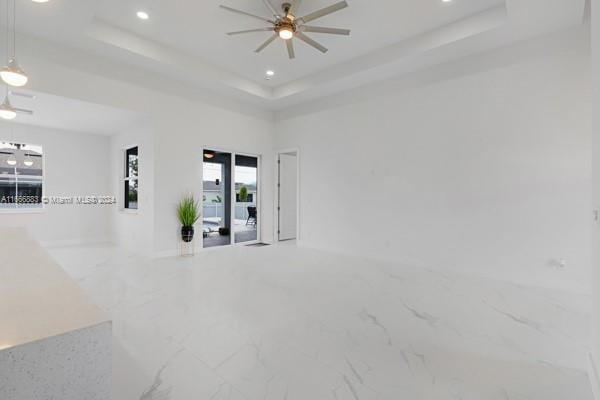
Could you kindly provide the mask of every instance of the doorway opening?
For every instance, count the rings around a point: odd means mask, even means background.
[[[257,242],[260,238],[259,231],[260,218],[259,197],[259,156],[241,154],[225,151],[210,149],[203,150],[202,216],[203,248],[226,246],[233,244]]]
[[[277,157],[277,220],[278,226],[277,233],[278,241],[284,241],[297,240],[299,236],[299,169],[299,154],[298,150],[279,152]]]

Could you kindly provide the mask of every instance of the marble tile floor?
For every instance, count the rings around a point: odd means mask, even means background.
[[[199,254],[189,258],[152,259],[135,256],[114,247],[69,247],[49,249],[50,253],[101,307],[110,313],[114,322],[114,400],[171,400],[374,400],[592,400],[592,396],[586,372],[589,298],[460,275],[399,266],[303,248],[292,245],[261,247],[231,247]]]

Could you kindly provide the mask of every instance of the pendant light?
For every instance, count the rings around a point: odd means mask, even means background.
[[[19,65],[16,58],[16,0],[12,0],[13,7],[12,36],[12,55],[9,56],[9,37],[10,29],[9,12],[8,8],[11,0],[7,0],[7,56],[8,62],[6,66],[0,70],[0,78],[8,85],[16,87],[21,87],[27,84],[28,80],[28,77],[23,69]]]
[[[8,65],[3,68],[0,72],[0,76],[3,81],[7,84],[11,86],[17,87],[21,87],[27,84],[28,80],[27,76],[16,60],[17,59],[12,58],[8,61]]]
[[[8,95],[7,94],[4,100],[4,101],[0,106],[0,118],[7,120],[11,120],[17,117],[17,112],[10,102]]]
[[[34,163],[32,158],[31,158],[30,154],[27,154],[26,153],[24,162],[23,162],[26,167],[30,167],[33,166]]]
[[[17,162],[16,158],[14,154],[14,153],[10,155],[6,162],[7,162],[8,165],[12,166],[16,166]]]

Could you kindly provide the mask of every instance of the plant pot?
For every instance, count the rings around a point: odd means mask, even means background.
[[[192,242],[194,235],[194,228],[192,227],[182,227],[181,231],[182,239],[184,242],[188,243]]]
[[[219,234],[222,236],[229,236],[230,234],[230,229],[225,227],[221,227],[220,229],[219,227]]]

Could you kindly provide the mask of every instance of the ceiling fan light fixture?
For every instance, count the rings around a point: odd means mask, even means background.
[[[28,76],[24,71],[19,65],[16,59],[13,58],[9,60],[8,65],[3,68],[0,72],[0,77],[5,84],[15,87],[21,87],[26,85],[28,81]]]
[[[11,120],[17,117],[17,113],[16,109],[12,106],[8,97],[6,97],[4,101],[0,106],[0,118],[7,120]]]
[[[291,0],[281,5],[283,13],[276,10],[270,0],[263,0],[263,2],[270,12],[274,17],[274,19],[265,18],[245,11],[236,9],[223,5],[219,6],[223,9],[233,13],[245,15],[269,23],[269,27],[226,33],[229,35],[233,35],[265,31],[272,32],[271,36],[256,49],[254,53],[259,53],[279,38],[285,41],[289,59],[292,60],[295,58],[295,47],[293,39],[298,39],[310,46],[323,53],[328,52],[327,48],[305,34],[312,32],[316,33],[340,35],[350,36],[350,29],[345,29],[313,26],[305,25],[311,21],[319,19],[348,7],[348,2],[345,0],[341,0],[334,4],[305,15],[296,14],[303,0]]]
[[[280,29],[278,33],[280,38],[284,40],[289,40],[293,38],[294,34],[294,33],[292,29],[287,27],[285,28]]]

